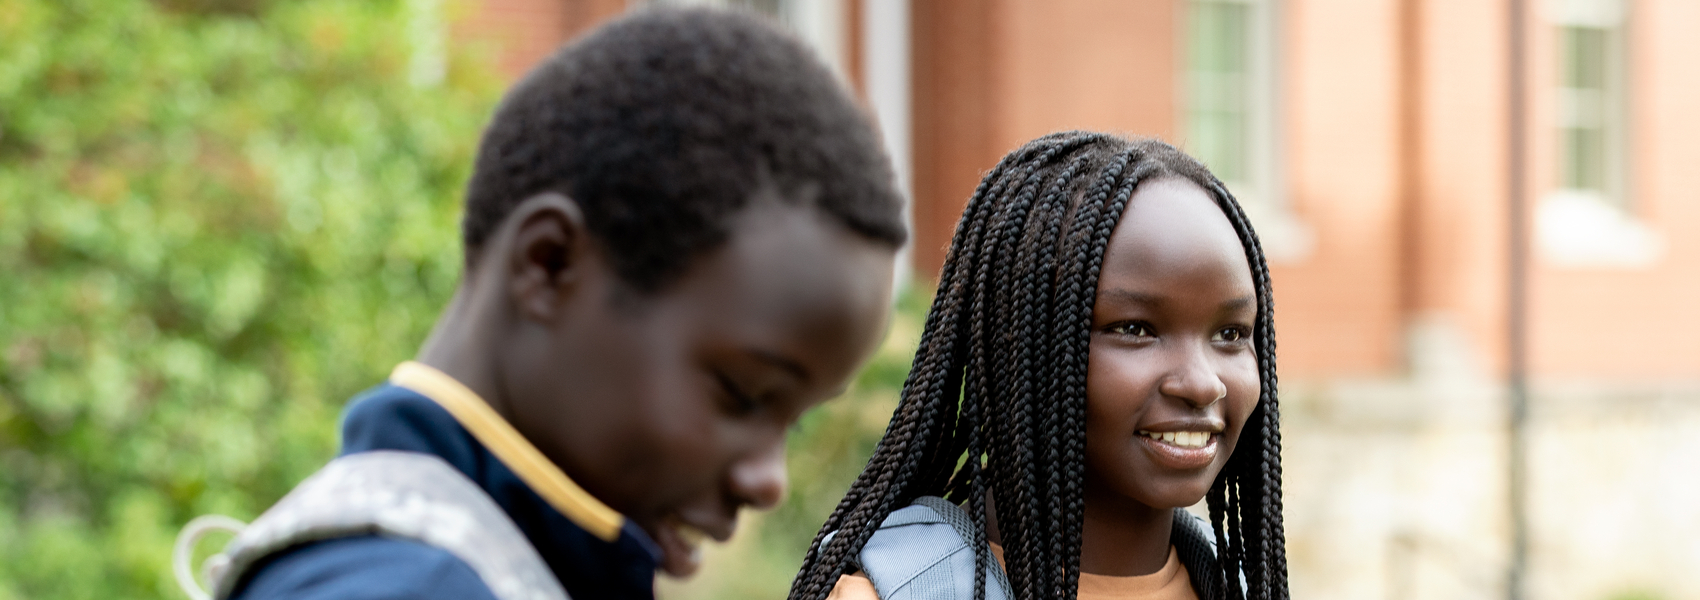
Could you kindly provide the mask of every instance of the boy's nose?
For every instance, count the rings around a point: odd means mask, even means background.
[[[1227,393],[1227,386],[1215,371],[1207,354],[1208,350],[1201,347],[1190,347],[1180,351],[1183,353],[1170,373],[1165,374],[1159,384],[1159,392],[1165,395],[1180,398],[1197,407],[1205,407],[1223,399]]]
[[[771,443],[764,448],[745,457],[733,465],[730,475],[731,490],[737,499],[754,508],[764,510],[776,506],[785,494],[788,483],[785,460],[783,436],[777,442]]]

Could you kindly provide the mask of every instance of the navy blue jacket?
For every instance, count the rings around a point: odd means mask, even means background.
[[[354,400],[344,416],[341,455],[377,450],[397,450],[432,454],[448,462],[485,490],[521,530],[575,600],[614,599],[653,599],[653,579],[660,558],[657,547],[641,530],[628,521],[614,543],[602,541],[553,508],[501,462],[438,404],[412,390],[388,384],[369,390]],[[417,542],[374,536],[361,536],[308,544],[276,555],[250,571],[231,597],[242,600],[496,599],[469,566],[446,551]]]

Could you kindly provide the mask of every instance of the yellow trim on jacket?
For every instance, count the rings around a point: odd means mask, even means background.
[[[390,377],[390,383],[418,392],[440,405],[523,481],[555,509],[578,525],[604,541],[613,542],[618,538],[625,517],[595,498],[568,477],[559,467],[549,460],[473,391],[443,372],[419,362],[409,361],[397,365]]]

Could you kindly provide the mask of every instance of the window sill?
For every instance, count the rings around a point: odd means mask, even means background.
[[[1664,240],[1659,234],[1597,193],[1574,190],[1560,190],[1548,194],[1541,202],[1536,213],[1536,239],[1538,251],[1543,262],[1556,267],[1582,269],[1644,269],[1655,265],[1664,253]]]
[[[1242,207],[1256,231],[1267,262],[1273,265],[1288,265],[1302,263],[1315,252],[1315,233],[1310,226],[1285,207],[1270,207],[1268,202],[1242,202]]]

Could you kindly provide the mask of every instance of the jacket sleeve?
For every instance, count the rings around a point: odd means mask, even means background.
[[[231,597],[237,600],[496,600],[493,594],[471,567],[445,550],[406,540],[369,536],[340,539],[308,545],[280,555],[254,571],[252,575]]]

